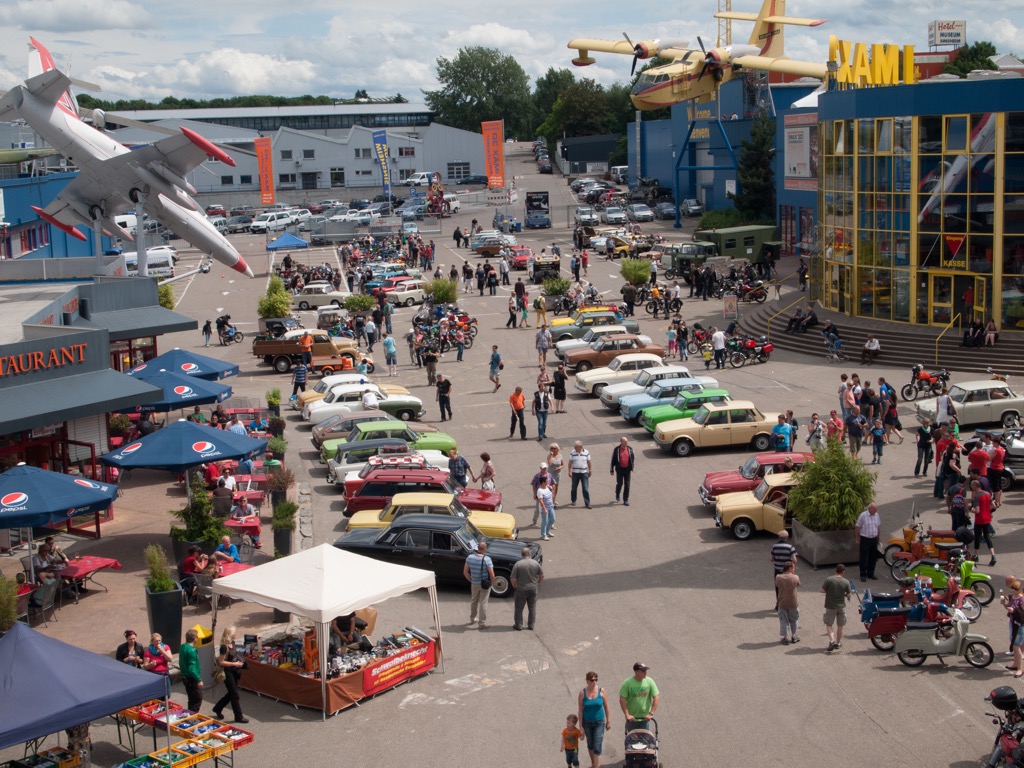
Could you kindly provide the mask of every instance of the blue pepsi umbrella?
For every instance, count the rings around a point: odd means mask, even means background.
[[[163,370],[186,376],[209,380],[216,380],[239,374],[239,367],[215,358],[176,348],[156,357],[132,369],[127,375],[146,379]]]
[[[160,469],[180,473],[204,463],[226,459],[247,458],[265,453],[268,440],[254,438],[192,422],[180,420],[107,454],[100,457],[100,462],[123,469],[142,468]]]
[[[145,382],[163,389],[164,397],[158,401],[136,406],[124,411],[145,412],[164,412],[199,405],[222,402],[231,396],[232,390],[230,386],[199,378],[180,375],[167,370],[156,370],[150,376],[141,377]]]
[[[108,509],[118,495],[118,486],[20,464],[0,474],[0,528],[25,528],[47,526],[63,522],[75,516]]]

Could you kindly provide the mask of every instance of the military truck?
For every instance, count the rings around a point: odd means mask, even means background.
[[[692,242],[676,243],[665,243],[658,248],[661,254],[660,263],[666,278],[670,280],[682,278],[688,284],[692,282],[692,273],[695,268],[701,266],[709,259],[718,255],[716,244],[712,242],[697,240]]]
[[[782,242],[778,240],[777,228],[772,225],[749,225],[717,229],[697,230],[694,234],[694,240],[714,243],[718,255],[733,258],[745,258],[753,264],[759,264],[768,259],[777,259],[780,254]]]

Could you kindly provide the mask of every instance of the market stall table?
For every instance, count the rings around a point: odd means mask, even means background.
[[[65,567],[59,570],[59,575],[74,591],[75,604],[78,604],[79,592],[79,582],[87,582],[100,587],[107,593],[108,589],[102,584],[95,580],[95,574],[102,570],[123,570],[120,562],[112,558],[93,556],[81,556],[72,559]]]

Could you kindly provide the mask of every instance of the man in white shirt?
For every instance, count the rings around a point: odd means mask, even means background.
[[[877,510],[877,505],[872,502],[860,515],[855,523],[856,535],[859,546],[859,557],[860,577],[861,583],[867,579],[876,580],[874,572],[878,556],[878,550],[880,526],[880,520]]]
[[[577,488],[582,485],[583,502],[587,509],[591,509],[589,486],[589,480],[592,470],[591,457],[589,451],[584,448],[582,441],[577,440],[574,445],[574,450],[570,453],[571,489],[570,497],[571,505],[575,506],[577,498]]]
[[[375,393],[371,390],[366,390],[362,396],[362,406],[364,410],[379,410],[379,402]]]
[[[874,335],[869,333],[866,341],[862,349],[860,363],[871,365],[876,355],[880,350],[880,342]]]
[[[711,339],[716,369],[720,369],[724,368],[725,362],[725,356],[726,338],[725,333],[716,327],[713,327],[713,331]]]
[[[229,468],[225,467],[222,471],[222,479],[227,489],[232,492],[236,489],[237,483],[236,479]]]

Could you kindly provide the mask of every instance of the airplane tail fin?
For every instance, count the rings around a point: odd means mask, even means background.
[[[764,0],[760,12],[756,14],[737,12],[726,12],[716,13],[715,17],[756,22],[748,43],[758,48],[760,57],[784,57],[784,26],[788,24],[800,26],[816,26],[823,24],[825,20],[785,16],[785,0]]]
[[[58,71],[54,60],[48,49],[41,43],[34,38],[30,37],[28,74],[30,79],[50,71]],[[71,80],[69,78],[66,86],[56,101],[59,108],[67,114],[80,120],[78,103],[70,87]]]

